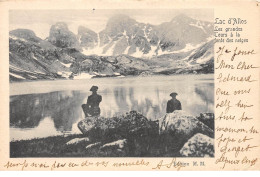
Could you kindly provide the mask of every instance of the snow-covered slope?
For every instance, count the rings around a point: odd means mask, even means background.
[[[140,23],[133,19],[125,15],[116,15],[110,18],[108,21],[105,29],[98,33],[81,26],[79,28],[77,36],[78,42],[81,47],[83,52],[87,55],[95,54],[102,56],[115,56],[125,54],[136,57],[150,58],[155,56],[177,52],[185,49],[198,47],[199,44],[206,42],[209,37],[213,36],[213,23],[193,19],[185,15],[181,14],[174,18],[169,22],[163,23],[160,25],[155,25]]]

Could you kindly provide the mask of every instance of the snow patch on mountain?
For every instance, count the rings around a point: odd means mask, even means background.
[[[60,62],[61,64],[68,68],[72,65],[72,63],[64,64],[66,63]]]
[[[10,75],[17,78],[21,79],[25,79],[25,78],[16,74],[9,72]]]
[[[197,48],[204,44],[205,43],[199,43],[201,44],[194,45],[190,43],[186,44],[184,48],[173,52],[171,53],[177,53],[188,52]]]
[[[113,43],[111,47],[105,52],[105,55],[109,56],[113,56],[114,50],[115,47],[117,42],[115,41],[111,42]],[[109,44],[108,43],[108,45],[109,45]]]
[[[156,51],[158,47],[159,46],[155,46],[151,45],[151,51],[150,49],[149,53],[141,55],[143,56],[141,57],[147,58],[151,58],[155,56],[156,56],[157,51]]]
[[[128,52],[130,48],[130,46],[127,46],[127,47],[124,52],[123,54],[128,54]]]
[[[202,29],[206,34],[205,28],[204,30],[203,26],[200,26],[199,23],[195,23],[197,24],[190,24],[190,26],[192,26]]]
[[[157,54],[158,56],[161,55],[170,54],[174,52],[172,52],[167,50],[163,51],[161,48],[157,47],[158,48],[160,48],[157,50]]]
[[[38,60],[34,55],[33,53],[32,55],[31,55],[34,60],[38,61]]]
[[[34,74],[45,74],[45,73],[37,71],[33,72],[23,69],[17,67],[10,64],[9,63],[9,68],[15,71],[22,72],[24,72]]]
[[[14,40],[20,40],[24,42],[28,42],[28,41],[22,38],[17,37],[12,35],[9,36],[9,37]]]
[[[210,61],[210,59],[214,56],[210,55],[203,55],[205,56],[199,58],[199,60],[198,58],[196,62],[200,64],[206,63],[206,62]]]
[[[74,78],[76,80],[86,79],[90,79],[94,76],[96,75],[92,75],[88,73],[80,73],[82,74],[75,75]]]
[[[142,53],[144,52],[142,51],[137,47],[136,48],[136,52],[130,55],[134,56],[132,57],[138,57],[136,58],[141,57],[145,54]]]

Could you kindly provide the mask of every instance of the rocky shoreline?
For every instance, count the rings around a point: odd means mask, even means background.
[[[80,121],[77,126],[81,130],[82,134],[66,136],[60,136],[29,140],[16,141],[10,143],[10,156],[13,157],[214,157],[214,113],[203,113],[196,117],[190,115],[183,111],[177,111],[168,114],[155,121],[151,121],[134,110],[124,115],[110,118],[94,117],[90,117]]]

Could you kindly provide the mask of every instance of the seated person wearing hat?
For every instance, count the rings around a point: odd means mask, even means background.
[[[176,97],[178,94],[174,92],[169,95],[173,98],[167,102],[167,106],[166,111],[167,113],[171,113],[175,111],[176,110],[182,110],[182,107],[180,101],[176,99]]]
[[[100,109],[99,105],[102,100],[102,96],[97,94],[98,87],[96,86],[92,86],[90,90],[91,92],[92,90],[92,95],[89,96],[87,102],[87,104],[83,104],[82,107],[82,108],[84,112],[86,117],[93,116],[99,116],[100,114]]]

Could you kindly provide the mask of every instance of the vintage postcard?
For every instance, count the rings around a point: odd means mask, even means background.
[[[0,1],[0,55],[2,59],[0,67],[1,94],[0,123],[0,169],[4,171],[20,170],[24,171],[41,170],[55,171],[64,170],[86,171],[91,170],[179,170],[183,171],[198,170],[204,171],[217,170],[260,170],[260,133],[259,100],[260,2],[247,0],[221,1],[139,1],[135,0],[119,1],[113,0],[35,1],[20,1]]]

